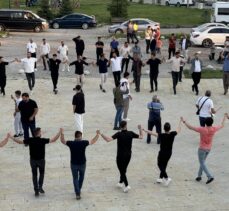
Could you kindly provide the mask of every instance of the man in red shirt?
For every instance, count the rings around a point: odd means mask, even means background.
[[[208,178],[207,182],[205,183],[207,184],[211,183],[214,179],[214,177],[209,172],[205,163],[207,157],[210,152],[212,145],[213,138],[216,132],[224,127],[224,125],[225,121],[228,116],[228,114],[225,114],[223,119],[221,125],[216,126],[212,126],[213,122],[213,119],[210,117],[206,118],[206,126],[204,127],[196,127],[192,126],[183,119],[183,117],[181,117],[181,120],[187,128],[196,132],[200,133],[200,140],[198,152],[198,157],[200,165],[198,176],[196,179],[197,182],[201,181],[202,172],[204,171]]]
[[[172,33],[170,38],[169,39],[169,45],[168,52],[169,54],[168,59],[172,58],[171,57],[171,55],[172,53],[174,57],[176,50],[176,38],[174,34],[175,33]]]

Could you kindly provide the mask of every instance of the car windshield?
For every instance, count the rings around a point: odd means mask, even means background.
[[[203,32],[207,30],[209,28],[205,26],[205,27],[199,29],[199,32]]]
[[[34,16],[36,16],[34,17],[39,19],[40,18],[37,14],[33,13],[30,13]]]

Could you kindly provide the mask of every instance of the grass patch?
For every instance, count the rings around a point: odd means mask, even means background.
[[[128,8],[128,18],[132,18],[136,17],[143,18],[148,18],[160,23],[162,27],[168,27],[195,26],[200,24],[206,22],[204,15],[203,14],[208,10],[202,10],[190,8],[181,7],[181,8],[176,7],[158,6],[159,5],[142,4],[130,3],[130,6]],[[110,15],[107,7],[111,0],[80,0],[80,8],[76,8],[74,12],[84,13],[90,15],[95,15],[96,19],[97,19],[98,23],[110,23]],[[0,0],[0,8],[8,8],[9,4],[8,5],[8,0]],[[26,8],[35,12],[38,10],[38,6]],[[20,1],[24,3],[24,0]],[[13,8],[13,3],[12,6]]]
[[[203,71],[202,69],[201,78],[204,79],[222,79],[222,77],[223,71],[218,69],[219,70],[214,70],[204,69]],[[183,71],[183,72],[185,76],[185,78],[191,78],[191,76],[190,71],[186,69],[186,70]]]

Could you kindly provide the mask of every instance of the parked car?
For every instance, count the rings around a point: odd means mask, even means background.
[[[128,22],[131,21],[137,23],[138,27],[138,31],[145,31],[148,26],[152,26],[150,27],[155,28],[158,26],[160,26],[160,23],[152,21],[152,20],[141,18],[135,18],[128,20],[120,24],[114,24],[116,25],[109,26],[108,31],[110,33],[126,33],[127,29]]]
[[[56,18],[56,19],[50,21],[50,27],[55,28],[53,29],[64,28],[78,28],[87,29],[90,27],[95,27],[96,25],[97,24],[94,16],[89,16],[85,14],[75,13],[71,13],[73,14],[66,15],[60,18]]]
[[[7,29],[13,29],[33,30],[36,32],[40,32],[40,31],[48,29],[49,25],[47,21],[45,19],[41,18],[37,15],[31,11],[27,10],[7,9],[0,9],[0,31],[3,31]]]
[[[195,1],[193,0],[166,0],[165,3],[166,7],[167,6],[173,5],[178,7],[185,6],[187,7],[189,4],[189,6],[193,6],[195,5]]]
[[[223,26],[221,27],[227,27],[225,24],[221,23],[206,23],[204,24],[203,24],[197,27],[191,29],[191,33],[194,32],[196,32],[197,30],[197,32],[201,30],[201,31],[205,31],[203,30],[211,27]]]
[[[227,27],[221,27],[217,26],[219,27],[213,27],[207,28],[203,30],[198,32],[194,32],[191,34],[190,41],[195,45],[201,45],[204,47],[210,47],[212,44],[213,43],[218,46],[223,46],[225,41],[226,37],[229,36],[229,28]]]

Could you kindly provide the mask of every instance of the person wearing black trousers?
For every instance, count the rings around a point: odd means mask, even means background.
[[[54,94],[57,94],[58,90],[57,91],[57,86],[59,74],[59,66],[61,62],[61,60],[57,59],[57,54],[53,54],[53,58],[50,58],[49,61],[49,66],[51,74],[51,76],[53,84],[53,90]]]
[[[198,58],[198,53],[195,53],[195,59],[194,57],[191,61],[191,69],[193,82],[192,89],[193,93],[195,90],[197,96],[199,93],[198,85],[200,82],[201,77],[201,73],[203,65],[202,61]]]
[[[98,41],[95,43],[96,49],[96,56],[97,60],[96,61],[98,62],[100,58],[103,53],[104,44],[101,40],[101,37],[98,37]]]
[[[160,150],[158,154],[158,158],[157,163],[158,163],[158,167],[160,170],[160,175],[158,180],[157,178],[157,183],[161,184],[162,182],[167,187],[172,180],[172,179],[168,177],[166,170],[168,162],[170,159],[172,155],[173,142],[174,142],[175,137],[181,130],[181,121],[180,119],[178,127],[176,131],[171,131],[171,127],[170,123],[166,122],[164,125],[164,129],[165,133],[158,134],[154,132],[142,129],[145,131],[145,132],[156,137],[160,136],[159,137],[161,142],[160,146]]]
[[[6,80],[6,65],[8,65],[10,63],[14,62],[15,60],[8,62],[7,62],[2,59],[4,58],[0,56],[0,90],[1,88],[0,93],[4,96],[5,96],[5,92]]]
[[[76,52],[77,56],[83,56],[84,51],[85,47],[84,41],[82,40],[80,36],[78,36],[72,39],[75,43],[76,47]]]
[[[131,188],[128,183],[128,181],[126,175],[127,168],[131,158],[131,154],[132,144],[133,139],[143,139],[143,137],[141,125],[138,125],[139,133],[139,134],[127,130],[127,122],[125,121],[121,121],[120,125],[121,129],[122,130],[116,133],[111,137],[109,137],[105,135],[100,133],[101,137],[107,142],[110,142],[116,139],[117,139],[117,155],[116,159],[118,170],[119,168],[120,175],[120,179],[117,185],[117,187],[123,188],[123,192],[127,193]]]
[[[150,80],[150,84],[151,88],[150,92],[154,92],[154,83],[155,85],[155,91],[159,90],[158,89],[158,84],[157,80],[159,72],[159,64],[163,63],[162,62],[160,59],[156,58],[156,55],[154,51],[152,54],[151,52],[151,58],[145,63],[148,64],[150,67],[150,74],[149,72]]]

